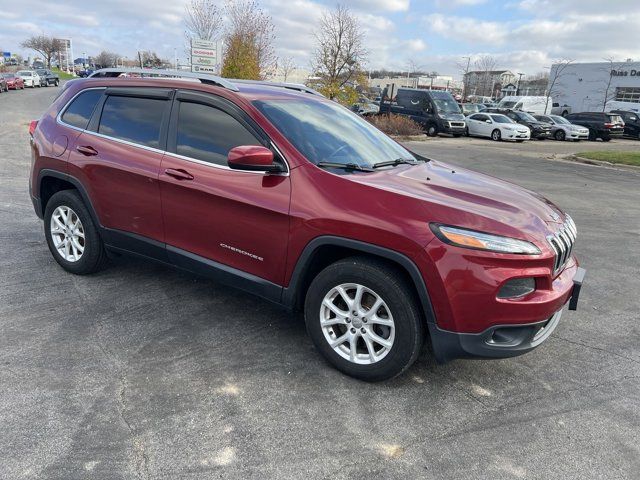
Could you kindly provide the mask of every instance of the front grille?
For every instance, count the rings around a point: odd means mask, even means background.
[[[568,214],[565,222],[562,226],[555,234],[547,236],[547,239],[555,254],[554,269],[554,274],[560,271],[566,264],[570,258],[571,254],[577,235],[577,230],[574,222]]]
[[[452,121],[448,123],[450,123],[450,127],[457,128],[461,128],[465,127],[465,122],[458,122]]]

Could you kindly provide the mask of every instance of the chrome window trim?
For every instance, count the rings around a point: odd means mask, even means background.
[[[106,90],[108,87],[90,87],[79,91],[65,104],[56,117],[56,123],[65,127],[84,133],[130,146],[139,148],[156,153],[162,154],[194,163],[220,169],[249,174],[264,176],[290,176],[290,168],[287,160],[278,147],[270,139],[269,141],[271,146],[282,159],[284,163],[286,172],[273,173],[265,171],[251,171],[247,170],[233,169],[226,165],[220,165],[190,157],[132,142],[74,126],[67,123],[62,120],[62,116],[72,102],[81,94],[90,90]]]

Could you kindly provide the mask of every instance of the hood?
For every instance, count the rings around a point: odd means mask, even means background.
[[[465,115],[461,113],[442,113],[444,114],[439,114],[439,117],[445,120],[452,120],[454,121],[465,120]]]
[[[544,122],[528,122],[528,126],[529,125],[532,127],[540,129],[545,128],[550,128],[551,126],[551,124]]]
[[[413,166],[405,165],[386,169],[372,174],[353,176],[358,182],[413,198],[422,202],[426,212],[426,217],[431,221],[454,225],[517,238],[540,241],[564,222],[565,216],[554,204],[538,194],[513,184],[482,174],[436,161],[432,161]]]

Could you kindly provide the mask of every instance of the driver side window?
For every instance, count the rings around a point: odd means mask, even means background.
[[[181,101],[179,105],[176,145],[176,154],[218,165],[227,165],[227,153],[234,147],[246,145],[261,145],[260,141],[232,116],[217,108],[203,104]]]

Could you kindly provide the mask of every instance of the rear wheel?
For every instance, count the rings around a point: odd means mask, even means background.
[[[496,141],[500,141],[501,139],[501,132],[499,129],[495,129],[492,133],[491,136],[492,140]]]
[[[332,264],[319,273],[310,285],[305,302],[305,321],[310,337],[323,356],[336,368],[346,374],[367,381],[379,381],[389,379],[402,373],[415,361],[421,349],[423,340],[423,326],[419,308],[411,293],[412,289],[399,270],[383,262],[363,257],[352,257]]]
[[[563,141],[566,139],[566,135],[564,131],[562,130],[558,130],[555,134],[555,139],[559,141]]]
[[[78,192],[74,190],[64,190],[54,194],[48,202],[45,210],[44,221],[45,234],[48,246],[55,260],[67,271],[77,274],[89,274],[98,271],[104,267],[106,260],[106,254],[102,240],[88,210]]]

